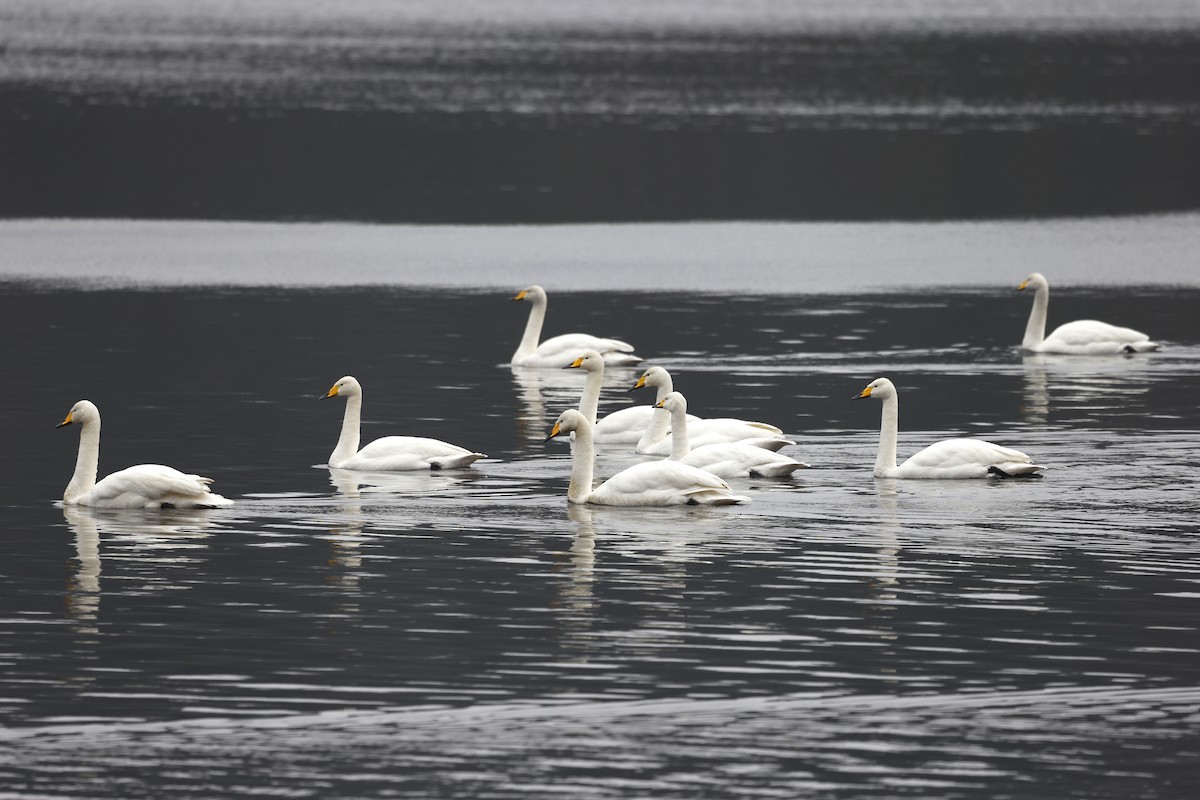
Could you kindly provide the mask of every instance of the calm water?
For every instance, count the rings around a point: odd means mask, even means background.
[[[719,219],[945,219],[1160,212],[1200,208],[1200,7],[1188,0],[1068,0],[962,4],[949,0],[755,3],[697,0],[647,4],[626,0],[424,0],[420,2],[287,0],[173,2],[169,0],[0,0],[0,216],[359,220],[475,223]]]
[[[410,281],[371,287],[105,287],[7,280],[0,295],[9,387],[2,400],[4,559],[0,561],[0,797],[663,797],[1190,798],[1200,774],[1200,478],[1195,401],[1200,385],[1196,284],[1062,288],[1051,300],[1052,321],[1092,316],[1149,331],[1168,348],[1148,356],[1083,359],[1023,357],[1016,351],[1030,303],[1010,291],[1025,265],[987,285],[805,294],[552,291],[549,327],[621,334],[670,371],[698,414],[758,417],[779,424],[799,442],[785,451],[814,465],[793,479],[735,481],[754,503],[723,509],[569,509],[564,500],[569,459],[562,443],[541,441],[582,383],[573,371],[514,372],[507,365],[527,312],[480,269],[472,288],[425,290]],[[74,461],[78,433],[53,427],[77,398],[94,399],[104,415],[101,472],[156,460],[212,476],[237,506],[216,512],[105,512],[56,506]],[[1051,467],[1042,481],[900,482],[872,478],[880,407],[848,398],[880,374],[900,385],[902,455],[943,435],[981,435],[1026,450]],[[449,474],[355,475],[320,468],[335,443],[343,406],[315,399],[347,372],[365,384],[364,438],[401,432],[435,435],[491,454],[474,468]],[[648,398],[626,392],[637,372],[613,372],[601,411]],[[203,250],[216,263],[240,242],[232,227]],[[748,256],[740,267],[749,282],[770,269],[771,259]],[[635,458],[605,449],[597,473],[604,476]],[[630,251],[647,276],[670,266]],[[122,246],[92,242],[99,263]],[[114,222],[112,241],[133,235]]]

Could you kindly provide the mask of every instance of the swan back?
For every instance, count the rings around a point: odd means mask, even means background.
[[[734,494],[728,485],[716,476],[677,462],[664,461],[636,464],[616,474],[593,490],[591,486],[594,466],[594,452],[591,423],[578,410],[568,409],[559,416],[546,440],[568,433],[575,433],[575,445],[572,455],[572,469],[568,495],[568,502],[626,506],[655,506],[697,504],[728,504],[748,502],[748,498]]]

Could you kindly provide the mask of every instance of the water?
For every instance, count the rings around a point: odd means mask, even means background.
[[[626,250],[625,290],[581,291],[557,272],[547,325],[622,335],[671,372],[697,414],[750,416],[779,424],[798,441],[784,451],[814,465],[791,479],[734,481],[754,502],[737,508],[568,509],[566,447],[542,439],[582,384],[576,372],[508,368],[527,308],[508,301],[521,246],[489,229],[460,229],[463,251],[487,252],[434,290],[419,279],[441,273],[421,255],[395,267],[395,256],[421,251],[426,230],[296,226],[301,241],[330,237],[360,260],[349,275],[395,273],[374,287],[286,280],[292,249],[253,246],[279,229],[216,225],[192,240],[191,258],[241,270],[242,285],[211,284],[200,266],[182,287],[169,249],[155,253],[153,225],[42,223],[36,237],[8,236],[0,307],[10,389],[4,395],[3,560],[0,564],[0,796],[13,797],[833,797],[1189,798],[1200,762],[1198,465],[1195,397],[1200,388],[1200,339],[1187,240],[1154,262],[1167,278],[1150,285],[1057,283],[1051,323],[1088,315],[1146,330],[1168,345],[1155,355],[1081,359],[1018,354],[1030,299],[1010,291],[1029,266],[963,271],[963,283],[906,290],[873,254],[898,226],[862,226],[822,291],[659,292],[661,273],[689,274],[652,251]],[[77,432],[52,428],[79,397],[95,400],[105,418],[100,471],[156,461],[213,476],[235,507],[209,512],[109,512],[56,506],[74,461]],[[945,435],[977,435],[1026,450],[1050,468],[1040,481],[904,482],[872,478],[880,407],[848,399],[879,374],[900,386],[902,455]],[[491,454],[472,469],[443,474],[357,475],[324,469],[344,407],[318,397],[347,372],[364,382],[364,438],[403,432],[438,436]],[[39,282],[16,278],[58,246],[59,263],[121,263],[137,240],[147,242],[144,263],[103,285],[86,269]],[[909,239],[931,239],[930,275],[953,274],[961,228],[901,226]],[[746,286],[767,285],[780,253],[748,249],[737,269]],[[1163,240],[1158,219],[1111,221],[1127,246]],[[629,392],[636,370],[611,372],[601,411],[648,398]],[[627,231],[594,229],[600,259],[614,260]],[[692,225],[675,231],[679,241],[745,232]],[[606,448],[597,469],[602,477],[637,458]],[[1037,242],[1069,240],[1073,223],[1047,223]],[[1080,263],[1112,247],[1102,237],[1081,237]],[[1027,238],[1016,224],[994,242]]]
[[[947,0],[759,3],[690,1],[658,3],[517,0],[497,2],[170,2],[151,0],[38,2],[0,1],[0,170],[0,216],[128,217],[167,219],[319,219],[475,223],[783,219],[945,219],[1147,213],[1200,208],[1200,14],[1195,3],[1082,0],[965,5]]]

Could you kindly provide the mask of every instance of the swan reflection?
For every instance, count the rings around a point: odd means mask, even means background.
[[[1053,405],[1057,410],[1074,409],[1089,417],[1097,413],[1124,413],[1134,407],[1143,407],[1142,399],[1149,395],[1156,381],[1157,361],[1145,354],[1121,354],[1090,356],[1026,353],[1021,356],[1024,372],[1023,401],[1020,417],[1027,422],[1041,424],[1049,421]]]
[[[76,506],[63,506],[64,518],[74,535],[76,555],[68,564],[69,576],[66,591],[66,609],[73,620],[91,625],[97,622],[102,595],[100,578],[102,571],[101,534],[116,553],[112,557],[134,562],[145,571],[145,579],[157,585],[184,588],[170,583],[170,573],[161,571],[163,567],[172,567],[195,560],[179,552],[204,547],[210,534],[204,531],[213,524],[205,510],[180,509],[150,513],[140,510],[115,510]]]
[[[378,472],[328,468],[330,475],[330,483],[342,495],[348,498],[358,499],[368,494],[393,494],[426,495],[444,492],[467,484],[475,476],[444,472]]]

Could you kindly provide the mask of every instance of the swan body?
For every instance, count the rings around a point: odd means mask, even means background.
[[[441,441],[425,437],[391,436],[379,438],[359,450],[362,395],[361,385],[353,376],[345,376],[332,386],[325,398],[344,396],[347,401],[341,434],[328,463],[330,468],[380,472],[449,469],[468,466],[486,455]]]
[[[723,478],[756,476],[761,477],[782,477],[808,465],[773,451],[742,442],[714,443],[691,449],[689,437],[689,424],[686,420],[687,403],[685,398],[680,392],[672,392],[656,405],[671,414],[671,435],[672,447],[669,459],[704,470]]]
[[[1031,273],[1017,288],[1018,292],[1032,287],[1035,291],[1035,297],[1021,348],[1032,352],[1089,355],[1156,351],[1161,345],[1149,340],[1147,335],[1135,330],[1094,320],[1078,320],[1060,325],[1049,336],[1045,336],[1049,291],[1048,281],[1041,273]]]
[[[598,443],[636,443],[644,434],[656,412],[655,408],[643,405],[631,406],[617,410],[597,420],[599,396],[603,382],[605,359],[598,351],[590,349],[584,351],[566,367],[582,369],[587,373],[578,409],[593,425],[593,439]]]
[[[585,503],[619,506],[661,506],[695,504],[725,505],[749,502],[749,498],[735,494],[724,480],[700,469],[672,461],[649,462],[636,464],[618,473],[593,489],[594,447],[591,424],[584,415],[572,408],[560,414],[547,440],[565,433],[574,432],[575,436],[572,458],[572,466],[567,498],[569,503],[580,504]]]
[[[610,365],[629,365],[639,363],[642,359],[633,353],[634,347],[624,341],[578,333],[569,333],[556,336],[539,343],[547,306],[547,294],[541,286],[533,285],[518,293],[512,300],[531,302],[532,306],[522,339],[511,360],[514,365],[541,367],[566,367],[584,350],[597,350]]]
[[[144,464],[130,467],[111,474],[97,482],[98,461],[101,421],[98,409],[91,401],[82,400],[75,404],[58,427],[77,424],[81,427],[80,442],[75,471],[64,492],[63,505],[120,509],[209,508],[232,505],[233,501],[210,491],[211,478],[185,473],[170,467],[154,464]]]
[[[765,423],[729,418],[713,418],[707,419],[685,415],[688,425],[688,433],[691,445],[696,446],[739,441],[748,443],[754,446],[774,451],[794,442],[783,437],[781,428]],[[656,387],[658,391],[650,422],[637,442],[635,449],[638,454],[669,456],[671,452],[671,441],[668,437],[671,427],[671,413],[658,406],[673,390],[673,381],[668,371],[661,367],[648,368],[635,384],[634,389],[650,386]]]
[[[885,478],[932,479],[964,479],[985,478],[991,475],[1006,477],[1032,475],[1045,468],[1032,463],[1032,459],[1023,452],[978,439],[956,438],[939,441],[920,451],[898,466],[896,462],[898,419],[897,391],[893,383],[885,378],[878,378],[852,399],[876,398],[883,401],[881,432],[879,449],[874,471],[875,477]]]

